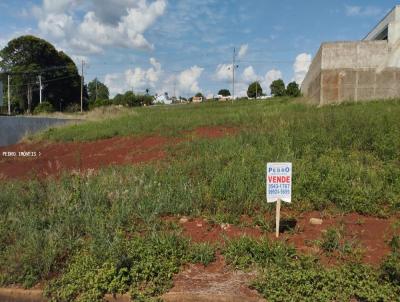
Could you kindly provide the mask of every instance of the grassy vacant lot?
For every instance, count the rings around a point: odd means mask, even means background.
[[[167,160],[144,165],[108,168],[92,174],[78,175],[65,175],[59,180],[2,181],[0,185],[0,281],[5,285],[16,283],[31,286],[39,282],[47,284],[49,295],[56,301],[98,301],[107,292],[131,292],[132,296],[144,300],[158,295],[170,286],[171,278],[184,262],[212,262],[215,247],[190,243],[180,236],[179,226],[165,222],[159,218],[168,215],[184,215],[208,217],[219,222],[239,223],[240,214],[254,215],[274,210],[265,203],[265,164],[269,161],[292,161],[294,170],[293,212],[324,210],[336,212],[353,212],[384,217],[399,213],[400,207],[400,101],[348,104],[318,108],[283,99],[270,101],[242,101],[234,103],[155,107],[135,109],[119,117],[51,130],[36,136],[36,140],[57,141],[84,141],[118,136],[140,136],[147,135],[182,136],[199,126],[221,126],[237,128],[237,134],[218,139],[201,139],[183,142],[169,149]],[[400,292],[400,262],[395,236],[392,255],[379,270],[358,264],[332,269],[321,269],[313,260],[300,258],[287,246],[277,247],[268,242],[239,241],[228,244],[222,251],[233,266],[244,267],[255,265],[264,271],[254,286],[271,301],[281,301],[282,294],[292,292],[301,297],[309,296],[311,301],[344,301],[351,296],[363,301],[393,301]],[[338,286],[352,290],[337,292]],[[285,283],[278,282],[283,275]],[[356,286],[364,281],[362,289]],[[278,261],[283,254],[286,260]]]

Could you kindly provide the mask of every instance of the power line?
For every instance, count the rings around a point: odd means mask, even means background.
[[[36,74],[41,73],[46,71],[59,70],[64,69],[73,68],[73,66],[69,66],[63,65],[65,66],[53,66],[45,68],[29,70],[30,71],[16,71],[4,70],[0,72],[0,74],[8,74],[12,75],[25,74]]]
[[[60,77],[56,78],[47,80],[42,80],[42,84],[66,79],[71,78],[75,78],[79,76],[77,75],[71,75],[69,76]],[[9,86],[11,87],[23,87],[25,86],[37,84],[36,82],[27,82],[29,83],[21,84],[15,84]]]

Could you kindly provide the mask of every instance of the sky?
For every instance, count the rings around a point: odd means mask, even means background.
[[[206,96],[216,95],[220,89],[226,88],[232,92],[232,64],[234,48],[236,50],[235,79],[235,96],[245,95],[249,84],[256,80],[260,82],[264,92],[269,93],[269,85],[274,79],[283,78],[286,84],[291,81],[302,82],[314,55],[324,41],[360,40],[377,24],[396,3],[395,1],[345,0],[171,0],[0,0],[0,49],[4,47],[10,39],[27,34],[35,35],[52,43],[57,49],[65,51],[79,66],[84,60],[84,73],[86,83],[96,77],[109,87],[111,95],[131,90],[141,94],[147,89],[154,93],[189,97],[200,91]]]

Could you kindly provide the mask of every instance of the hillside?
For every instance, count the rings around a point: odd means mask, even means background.
[[[34,137],[28,142],[0,150],[38,151],[42,155],[37,158],[1,158],[0,169],[3,179],[0,184],[0,280],[5,287],[15,284],[31,287],[39,283],[55,301],[100,301],[106,293],[129,293],[139,301],[162,295],[173,286],[173,276],[177,288],[187,265],[199,263],[223,270],[252,270],[257,277],[244,277],[245,288],[250,284],[268,301],[287,301],[289,292],[293,297],[310,297],[308,301],[356,300],[361,301],[394,301],[400,294],[399,242],[400,178],[400,101],[344,104],[319,108],[286,99],[265,101],[244,101],[181,106],[156,106],[133,109],[112,117],[49,130]],[[293,162],[293,203],[283,205],[283,225],[287,226],[279,241],[273,239],[275,206],[265,202],[265,164],[274,161]],[[309,218],[322,218],[323,225],[310,225]],[[304,279],[312,285],[313,290],[304,285]],[[250,295],[246,289],[237,294]],[[366,278],[362,286],[357,280]]]

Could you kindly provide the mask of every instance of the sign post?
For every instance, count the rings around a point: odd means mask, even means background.
[[[279,238],[280,211],[281,207],[281,201],[289,203],[291,202],[292,182],[292,163],[268,163],[266,170],[266,195],[268,203],[272,203],[276,202],[276,237]]]

